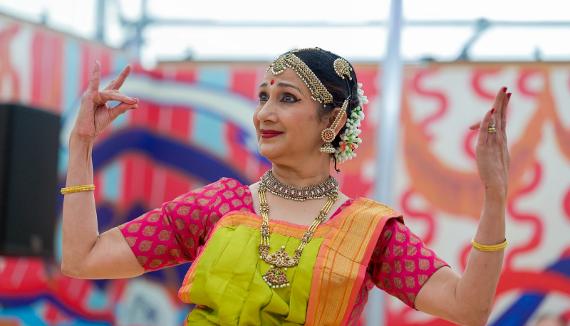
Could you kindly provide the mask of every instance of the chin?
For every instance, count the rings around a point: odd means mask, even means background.
[[[259,146],[259,152],[262,156],[271,161],[273,161],[284,154],[283,147],[276,144],[266,144],[260,143]]]
[[[264,157],[270,160],[274,157],[277,157],[275,148],[271,148],[274,146],[268,146],[259,144],[259,153]]]

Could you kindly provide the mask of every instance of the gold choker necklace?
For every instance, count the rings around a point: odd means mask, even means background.
[[[338,194],[338,183],[334,177],[330,176],[323,182],[319,184],[298,188],[284,184],[277,179],[273,174],[271,170],[268,170],[261,178],[261,182],[269,192],[280,197],[287,199],[299,201],[303,201],[311,199],[319,199],[331,196],[333,193]]]
[[[286,275],[287,268],[294,267],[298,265],[304,248],[311,240],[317,228],[326,218],[330,210],[338,198],[338,192],[335,191],[327,194],[327,201],[311,225],[304,234],[292,258],[285,250],[285,246],[283,246],[277,251],[273,253],[269,253],[270,247],[269,209],[266,194],[267,189],[265,184],[262,180],[258,190],[260,205],[260,212],[262,216],[261,233],[261,241],[259,247],[260,258],[272,267],[261,277],[272,288],[283,288],[290,285]]]

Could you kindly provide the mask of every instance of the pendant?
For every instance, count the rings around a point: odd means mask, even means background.
[[[288,268],[282,268],[276,267],[272,265],[270,269],[262,276],[263,280],[272,288],[282,288],[286,287],[290,285],[285,272]]]

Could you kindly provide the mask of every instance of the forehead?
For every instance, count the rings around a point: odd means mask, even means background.
[[[299,88],[304,94],[309,95],[309,90],[307,86],[306,86],[295,72],[293,69],[287,68],[281,73],[277,75],[273,75],[271,71],[266,71],[262,83],[267,83],[267,85],[270,85],[272,79],[275,83],[282,82],[288,83],[293,85]]]

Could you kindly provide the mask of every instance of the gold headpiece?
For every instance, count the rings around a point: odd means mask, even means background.
[[[333,62],[334,69],[338,76],[339,76],[343,79],[345,79],[345,75],[350,80],[352,80],[351,73],[352,69],[348,61],[342,58],[338,58]]]
[[[333,103],[333,96],[321,82],[317,76],[313,72],[303,61],[293,53],[298,51],[297,49],[286,53],[280,56],[270,65],[268,70],[272,72],[273,75],[280,75],[287,67],[293,70],[305,84],[309,89],[314,100],[322,104],[328,104]]]
[[[350,128],[347,128],[341,138],[345,146],[337,150],[333,147],[332,142],[337,136],[337,128],[343,114],[346,114],[349,101],[352,96],[348,81],[352,79],[352,68],[347,60],[339,57],[333,61],[333,68],[338,76],[346,81],[349,92],[349,96],[344,101],[332,124],[321,132],[321,137],[324,143],[320,149],[321,152],[336,155],[337,159],[342,162],[355,156],[353,152],[358,146],[361,140],[358,138],[360,121],[364,117],[362,113],[362,103],[352,110],[354,111],[348,118],[347,123],[350,122]],[[295,53],[304,50],[321,50],[318,48],[300,49],[290,51],[280,56],[269,66],[268,70],[274,75],[278,75],[290,67],[310,90],[312,99],[322,104],[329,104],[333,103],[333,96],[322,83],[315,74]]]

